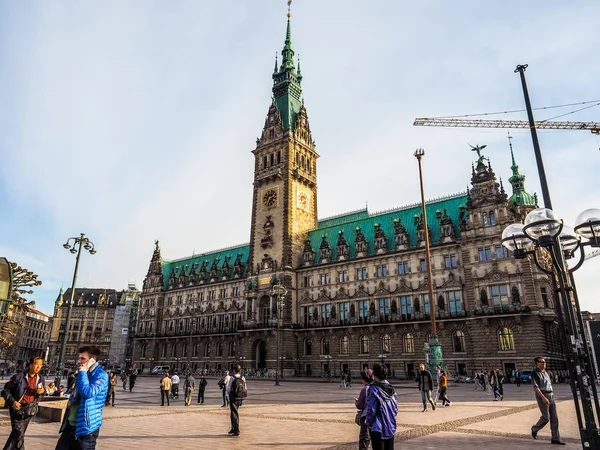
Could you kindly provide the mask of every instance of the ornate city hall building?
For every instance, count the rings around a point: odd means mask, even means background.
[[[260,138],[256,142],[249,244],[172,260],[163,259],[157,241],[143,286],[137,323],[134,363],[146,372],[153,366],[218,370],[241,361],[245,368],[275,371],[279,344],[281,367],[285,375],[317,376],[324,372],[357,371],[378,362],[386,364],[396,378],[408,378],[425,358],[425,349],[431,330],[422,210],[420,203],[376,213],[363,209],[319,220],[317,190],[317,154],[301,90],[302,74],[293,57],[289,16],[281,66],[276,61],[273,77],[273,97]],[[470,374],[472,369],[500,368],[509,374],[514,368],[531,369],[534,355],[545,355],[552,371],[564,370],[551,282],[529,259],[514,260],[500,244],[503,227],[523,219],[537,204],[537,198],[525,191],[524,180],[513,157],[510,198],[487,158],[479,153],[471,168],[469,190],[427,202],[435,312],[445,362],[452,373]],[[456,187],[469,182],[467,168],[463,177],[457,172]]]

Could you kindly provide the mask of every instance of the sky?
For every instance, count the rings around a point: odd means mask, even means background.
[[[285,0],[219,1],[194,0],[170,2],[145,0],[82,2],[32,0],[0,4],[0,254],[36,272],[43,282],[32,297],[40,310],[50,314],[59,289],[71,286],[75,257],[62,247],[67,238],[84,232],[96,245],[97,255],[82,254],[77,286],[125,289],[130,282],[141,288],[157,238],[164,258],[173,259],[249,241],[254,148],[270,104],[274,58],[284,45],[287,7]],[[319,214],[321,218],[365,207],[374,212],[420,201],[415,148],[425,148],[423,167],[427,199],[465,191],[475,156],[468,144],[488,145],[484,152],[507,187],[511,164],[506,130],[412,127],[414,118],[523,110],[524,102],[519,76],[513,72],[517,64],[530,64],[526,74],[533,108],[600,100],[600,63],[597,57],[599,1],[461,2],[420,1],[294,0],[292,6],[292,43],[302,65],[304,98],[318,152]],[[586,131],[543,131],[540,140],[554,211],[570,225],[582,210],[600,207],[600,139]],[[515,155],[529,191],[541,195],[529,130],[511,130]],[[575,275],[582,309],[600,311],[597,276],[600,265],[600,257],[589,259]],[[560,117],[564,120],[600,121],[600,106]],[[537,120],[548,119],[592,104],[534,111]],[[527,120],[523,111],[489,118]]]

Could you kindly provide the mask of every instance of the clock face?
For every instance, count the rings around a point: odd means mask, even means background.
[[[264,208],[268,208],[268,209],[276,207],[278,203],[278,193],[276,189],[272,188],[263,192],[262,197],[262,204]]]
[[[298,189],[297,198],[297,207],[306,211],[310,211],[310,194],[306,192],[299,190]]]

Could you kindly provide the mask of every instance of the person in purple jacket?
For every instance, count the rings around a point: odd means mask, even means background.
[[[371,441],[368,428],[364,422],[363,416],[367,404],[366,400],[369,387],[373,381],[373,372],[371,369],[367,369],[361,372],[361,381],[363,385],[358,398],[355,398],[355,406],[361,413],[361,420],[359,438],[359,450],[368,450]]]
[[[369,428],[372,448],[374,450],[394,450],[394,437],[396,429],[396,418],[398,410],[397,397],[394,389],[391,384],[387,381],[387,367],[376,363],[373,368],[373,377],[375,381],[370,385],[367,396],[367,405],[364,411],[365,423]]]

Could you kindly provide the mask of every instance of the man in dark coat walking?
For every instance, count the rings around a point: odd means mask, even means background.
[[[26,430],[35,412],[36,404],[40,396],[44,394],[45,390],[45,381],[43,376],[39,373],[43,365],[43,358],[35,358],[29,361],[28,369],[22,372],[15,374],[5,385],[1,395],[5,400],[6,405],[10,407],[9,411],[12,430],[3,450],[25,450],[24,439]]]
[[[203,404],[204,402],[205,389],[207,384],[207,380],[205,379],[204,375],[201,375],[199,383],[199,385],[198,404]]]
[[[426,412],[428,409],[427,401],[431,404],[433,411],[436,408],[431,396],[433,388],[433,382],[431,373],[426,369],[424,364],[421,362],[419,369],[420,369],[417,375],[418,388],[421,393],[423,405],[423,412]]]

